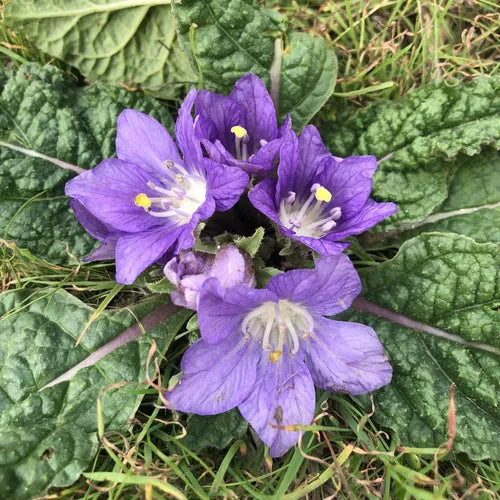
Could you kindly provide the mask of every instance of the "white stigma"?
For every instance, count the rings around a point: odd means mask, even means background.
[[[274,363],[280,358],[285,348],[289,350],[290,354],[294,355],[298,352],[300,345],[300,336],[304,339],[310,335],[314,327],[314,321],[308,310],[299,304],[280,299],[278,303],[269,301],[264,303],[247,314],[243,320],[241,328],[243,333],[247,339],[253,338],[262,344],[262,348],[269,353],[269,359]]]
[[[327,208],[332,198],[331,193],[324,187],[317,183],[311,186],[309,197],[306,200],[298,198],[295,192],[289,191],[285,197],[281,200],[279,214],[282,224],[287,228],[292,230],[299,236],[305,236],[319,239],[336,227],[337,221],[341,218],[342,212],[340,207]]]
[[[135,205],[142,207],[150,216],[164,218],[171,218],[178,225],[183,225],[188,223],[191,219],[193,215],[204,202],[206,198],[206,180],[201,176],[195,173],[190,173],[181,166],[168,159],[164,163],[165,171],[165,177],[159,179],[163,184],[157,185],[151,181],[147,182],[148,187],[159,195],[152,198],[144,193],[138,193],[134,200]]]

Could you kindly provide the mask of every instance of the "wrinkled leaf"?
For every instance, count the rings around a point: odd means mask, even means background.
[[[452,232],[469,236],[479,242],[491,242],[500,243],[500,156],[496,150],[487,149],[480,154],[472,157],[462,156],[451,166],[449,179],[447,199],[428,217],[420,222],[400,225],[396,231],[388,231],[372,232],[365,235],[365,242],[369,245],[384,240],[388,240],[392,243],[398,243],[403,240],[413,237],[423,232]]]
[[[392,382],[384,388],[375,392],[376,406],[376,417],[380,423],[397,431],[405,446],[436,447],[448,441],[448,395],[450,384],[455,383],[456,428],[455,451],[464,451],[475,459],[500,458],[500,356],[482,349],[465,346],[453,341],[400,325],[400,315],[457,336],[466,341],[488,345],[500,351],[500,320],[498,311],[500,283],[498,250],[495,244],[479,244],[467,237],[451,234],[428,233],[405,242],[394,259],[361,273],[364,298],[394,313],[391,321],[366,312],[349,312],[349,319],[368,324],[375,329],[388,353],[394,372]]]
[[[230,411],[219,415],[209,416],[192,415],[188,418],[187,429],[187,434],[182,442],[192,450],[196,452],[206,448],[211,448],[222,449],[228,446],[233,440],[242,436],[245,432],[248,426],[247,422],[244,420],[236,408]]]
[[[91,168],[104,158],[115,155],[114,143],[116,118],[123,109],[131,107],[149,113],[171,128],[172,124],[170,115],[162,105],[147,96],[101,85],[82,88],[76,86],[72,79],[55,68],[31,64],[23,66],[18,70],[0,69],[0,141],[19,146],[83,168]],[[6,238],[15,241],[18,246],[30,249],[34,253],[56,263],[67,261],[66,244],[72,254],[82,257],[91,250],[95,242],[79,225],[69,208],[67,199],[64,195],[64,183],[76,173],[61,168],[48,161],[30,156],[0,145],[0,226],[2,239],[7,229]],[[24,209],[11,220],[25,203]],[[38,195],[36,199],[28,201]]]
[[[273,61],[276,37],[286,40],[281,66],[279,113],[283,118],[286,113],[291,114],[295,128],[301,129],[320,108],[332,94],[336,80],[337,64],[335,54],[323,39],[315,38],[303,33],[291,33],[288,39],[285,35],[286,18],[277,12],[260,8],[256,0],[184,0],[181,4],[173,4],[173,11],[178,20],[183,48],[192,55],[193,67],[197,69],[206,88],[222,93],[229,93],[236,80],[247,73],[256,73],[270,89],[270,70]]]
[[[346,156],[354,154],[374,154],[380,161],[374,180],[374,194],[376,198],[397,203],[400,211],[384,223],[385,227],[393,228],[404,222],[420,221],[429,215],[447,198],[447,179],[452,165],[449,161],[461,153],[471,156],[480,152],[482,146],[489,144],[496,146],[500,137],[500,114],[499,77],[480,77],[467,84],[461,83],[451,86],[443,82],[420,88],[399,101],[377,104],[358,112],[350,119],[340,118],[336,124],[329,123],[324,126],[325,136],[332,153],[339,156]]]
[[[186,320],[185,312],[179,313],[149,331],[147,335],[129,343],[110,353],[93,366],[81,370],[71,380],[40,390],[47,384],[77,364],[98,348],[114,338],[135,322],[134,316],[127,310],[102,313],[91,325],[79,346],[75,346],[75,342],[93,313],[92,309],[68,293],[61,290],[44,296],[40,293],[30,297],[27,291],[4,292],[0,297],[0,315],[10,312],[29,301],[29,305],[21,311],[10,314],[0,322],[0,447],[0,481],[3,497],[21,499],[42,495],[49,486],[64,486],[73,483],[88,465],[97,451],[97,418],[96,405],[99,391],[113,384],[124,382],[143,382],[146,376],[146,360],[152,338],[156,341],[160,350],[164,351]],[[124,430],[137,408],[142,397],[124,387],[103,392],[102,413],[106,430]],[[141,318],[150,310],[151,306],[143,306],[134,311]]]
[[[196,77],[190,68],[187,57],[179,47],[176,35],[176,23],[171,13],[170,0],[11,0],[5,8],[5,22],[15,30],[24,32],[39,49],[72,65],[93,82],[102,82],[149,90],[159,97],[172,99],[182,94],[188,84],[196,82]]]

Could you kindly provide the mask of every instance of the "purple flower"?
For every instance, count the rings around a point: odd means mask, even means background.
[[[282,136],[290,129],[291,121],[287,118],[278,130],[275,107],[265,86],[259,78],[253,74],[248,74],[237,81],[229,96],[224,96],[205,90],[199,92],[195,102],[196,110],[196,132],[210,157],[219,162],[229,165],[239,167],[251,174],[263,175],[274,168],[273,163],[278,154]]]
[[[176,286],[177,290],[171,293],[171,299],[174,304],[191,309],[196,309],[200,290],[204,282],[211,277],[217,277],[222,288],[229,288],[241,284],[255,286],[255,275],[251,263],[250,257],[232,244],[224,244],[215,255],[199,252],[186,251],[173,258],[166,264],[164,271],[170,282]]]
[[[106,159],[94,168],[82,173],[66,184],[66,194],[76,200],[85,211],[76,209],[75,214],[85,227],[89,227],[89,214],[101,224],[99,232],[88,231],[104,243],[108,250],[105,257],[93,254],[88,259],[109,258],[113,247],[116,261],[116,278],[119,283],[131,284],[143,270],[166,254],[175,254],[194,245],[193,231],[198,222],[211,216],[215,210],[224,211],[232,207],[238,200],[248,182],[248,175],[240,170],[221,165],[203,156],[200,143],[194,136],[194,125],[191,112],[197,93],[193,88],[189,93],[179,111],[175,132],[178,144],[183,154],[183,159],[179,154],[176,144],[162,125],[150,116],[131,109],[125,110],[118,116],[116,146],[118,159]]]
[[[392,203],[378,203],[369,198],[372,188],[372,177],[378,165],[375,156],[356,156],[343,159],[334,157],[326,149],[316,128],[310,124],[302,132],[299,140],[293,131],[288,132],[281,146],[277,180],[269,178],[259,183],[249,193],[250,200],[253,205],[277,224],[284,235],[297,240],[324,256],[344,250],[350,244],[339,242],[346,237],[363,232],[397,211],[397,206]]]
[[[263,441],[269,446],[271,456],[280,456],[298,441],[299,433],[293,426],[310,424],[313,418],[315,403],[315,385],[327,391],[360,394],[379,388],[391,380],[392,370],[374,330],[361,324],[330,320],[324,317],[336,314],[348,308],[361,289],[360,279],[347,256],[340,254],[323,257],[316,261],[316,270],[294,270],[272,277],[265,289],[256,289],[241,285],[224,290],[216,278],[207,279],[201,290],[198,311],[201,339],[187,350],[181,363],[182,377],[178,385],[165,395],[169,403],[175,410],[206,415],[218,414],[238,406],[243,417],[249,421]]]

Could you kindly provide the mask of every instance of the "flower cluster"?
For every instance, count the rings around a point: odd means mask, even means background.
[[[364,394],[390,382],[392,370],[374,330],[364,325],[328,319],[347,309],[361,290],[360,280],[349,258],[341,252],[350,245],[343,239],[363,232],[397,211],[393,203],[377,203],[369,197],[377,162],[374,156],[339,158],[328,153],[315,126],[306,126],[299,136],[292,130],[289,116],[279,126],[274,105],[265,86],[254,74],[239,79],[229,96],[192,89],[179,110],[175,131],[176,143],[164,127],[151,117],[134,110],[124,110],[117,119],[116,158],[107,159],[68,182],[66,188],[74,214],[89,233],[102,243],[85,260],[115,259],[117,282],[131,284],[151,263],[163,263],[165,276],[177,287],[170,299],[177,305],[197,311],[201,337],[183,356],[180,382],[164,396],[171,409],[205,415],[217,414],[236,407],[268,446],[272,457],[281,456],[297,442],[302,426],[310,424],[315,412],[315,385],[328,391]],[[257,288],[251,257],[233,243],[221,244],[213,253],[194,252],[196,226],[218,212],[228,211],[243,197],[247,186],[250,204],[269,219],[269,228],[311,249],[316,257],[315,269],[296,269],[273,276],[264,288]],[[258,258],[261,270],[272,251],[264,251]]]

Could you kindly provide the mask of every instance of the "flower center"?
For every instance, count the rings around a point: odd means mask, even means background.
[[[244,161],[248,160],[248,143],[250,138],[246,129],[242,126],[236,125],[229,130],[235,135],[235,142],[236,156],[238,160],[242,160]]]
[[[341,218],[342,212],[340,207],[326,208],[332,199],[332,195],[329,190],[315,182],[311,188],[311,195],[305,200],[298,200],[295,192],[291,191],[288,194],[280,203],[280,219],[285,227],[292,230],[299,236],[305,236],[318,239],[323,237],[337,225],[337,220]]]
[[[269,352],[269,360],[275,364],[282,355],[284,347],[289,348],[290,354],[295,355],[299,349],[299,337],[306,339],[312,332],[314,325],[313,319],[309,312],[301,305],[280,299],[278,303],[269,301],[264,303],[247,314],[243,320],[241,327],[246,339],[253,338],[262,344],[263,349]]]
[[[141,207],[150,215],[156,217],[167,217],[172,219],[176,224],[181,225],[188,223],[196,211],[204,202],[206,198],[206,182],[204,178],[195,174],[189,173],[181,166],[170,160],[164,161],[165,171],[165,177],[161,177],[162,186],[159,186],[150,181],[146,183],[150,189],[156,192],[159,196],[151,197],[142,192],[137,194],[134,199],[135,205]]]

